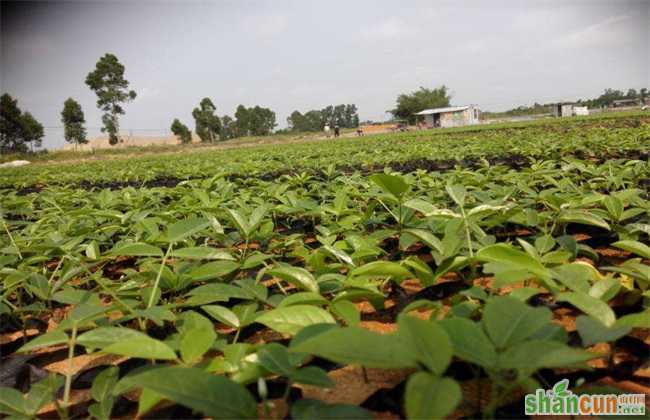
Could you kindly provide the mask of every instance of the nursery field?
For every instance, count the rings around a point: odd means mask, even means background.
[[[554,389],[555,395],[629,393],[650,395],[650,117],[641,113],[611,117],[573,119],[436,131],[422,131],[344,139],[76,163],[40,164],[0,171],[0,413],[13,418],[339,418],[422,419],[495,417],[524,418],[526,396],[538,389]]]

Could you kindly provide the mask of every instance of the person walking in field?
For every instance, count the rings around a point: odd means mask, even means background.
[[[326,138],[330,138],[331,133],[330,131],[330,127],[329,123],[326,123],[324,127],[324,131]]]
[[[335,125],[334,130],[334,137],[337,138],[340,136],[340,129],[338,125]]]

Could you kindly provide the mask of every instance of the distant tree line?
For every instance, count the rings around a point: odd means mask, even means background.
[[[288,131],[301,132],[308,132],[321,131],[327,124],[333,127],[337,125],[342,128],[354,128],[359,126],[359,121],[358,110],[355,104],[340,104],[338,105],[330,105],[320,110],[310,110],[303,114],[297,110],[291,113],[287,119]]]
[[[276,115],[272,110],[258,106],[248,108],[243,105],[239,105],[236,110],[234,119],[227,115],[220,117],[216,114],[216,108],[211,99],[206,97],[202,99],[199,106],[192,111],[195,122],[195,131],[201,142],[212,143],[238,137],[251,136],[265,136],[271,134],[276,126]],[[191,142],[192,137],[190,129],[176,118],[171,125],[171,131],[185,143]]]
[[[601,95],[596,98],[590,99],[580,99],[574,102],[582,106],[586,106],[590,108],[594,108],[609,107],[613,105],[614,101],[620,100],[631,99],[642,101],[650,99],[650,89],[646,88],[642,88],[638,91],[632,88],[624,91],[608,88]],[[543,104],[535,103],[531,106],[521,106],[502,112],[483,112],[483,116],[487,118],[491,118],[503,116],[521,116],[552,113],[552,106],[556,103],[549,103]]]

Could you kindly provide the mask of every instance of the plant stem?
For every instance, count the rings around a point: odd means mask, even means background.
[[[10,232],[7,225],[4,220],[4,218],[1,219],[5,230],[7,233],[12,244],[16,250],[20,259],[22,260],[23,258],[21,253]]]
[[[150,296],[147,306],[147,309],[151,308],[154,302],[156,291],[158,288],[163,269],[166,263],[168,257],[172,249],[173,245],[174,244],[170,243],[164,256],[161,262],[161,265],[159,270],[152,290]]]
[[[64,408],[67,414],[69,403],[70,391],[71,387],[72,377],[74,351],[76,343],[77,329],[77,323],[73,322],[72,326],[72,330],[71,337],[68,343],[68,366],[65,377],[64,396]]]
[[[287,383],[287,384],[282,398],[285,403],[287,403],[287,400],[289,396],[292,385],[291,379],[290,381],[288,378]]]

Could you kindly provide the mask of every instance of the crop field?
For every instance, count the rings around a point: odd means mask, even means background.
[[[40,164],[0,171],[0,355],[0,412],[14,418],[342,418],[421,419],[494,417],[523,418],[525,395],[567,380],[573,393],[634,393],[650,395],[650,308],[650,116],[643,113],[435,131],[421,131],[333,140],[71,163]]]

